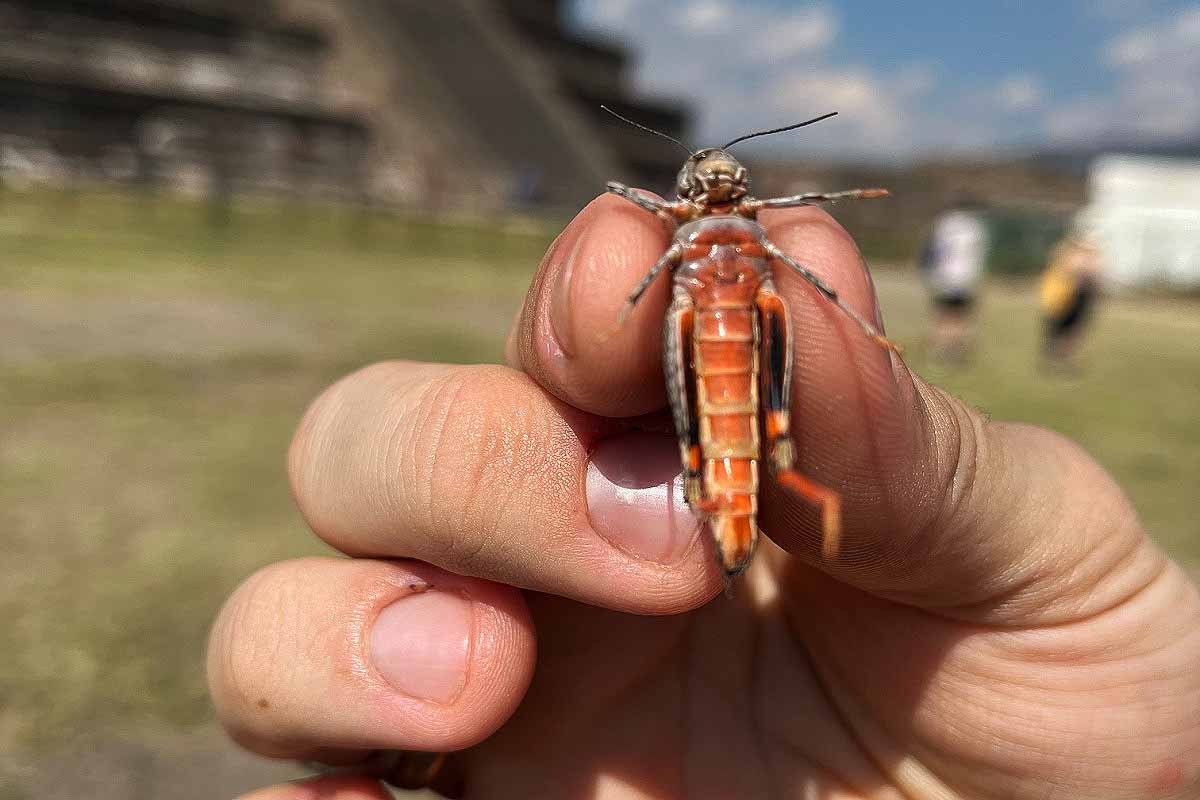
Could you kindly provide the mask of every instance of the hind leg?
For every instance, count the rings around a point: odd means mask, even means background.
[[[762,372],[762,386],[765,436],[767,445],[768,462],[778,482],[820,509],[822,513],[824,555],[831,560],[836,556],[839,545],[841,521],[840,499],[836,492],[812,481],[794,470],[795,450],[790,434],[791,349],[790,344],[790,322],[784,302],[774,289],[773,283],[768,279],[759,291],[756,301],[761,320],[763,357]]]
[[[694,376],[689,357],[695,315],[693,302],[685,290],[676,287],[673,302],[666,315],[664,331],[664,371],[668,395],[680,448],[685,496],[690,508],[697,512],[702,510],[702,465],[698,419],[693,392]]]

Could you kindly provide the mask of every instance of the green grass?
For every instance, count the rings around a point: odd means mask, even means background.
[[[200,204],[89,194],[76,201],[11,194],[0,195],[0,537],[6,555],[0,568],[0,752],[45,752],[84,732],[130,732],[197,723],[208,716],[201,666],[205,631],[222,599],[247,573],[272,560],[319,551],[291,506],[283,471],[284,448],[304,407],[325,385],[362,364],[394,356],[463,362],[499,360],[502,335],[553,232],[546,226],[504,231],[483,223],[443,224],[265,204],[240,208],[230,228],[214,233]],[[878,280],[892,334],[911,346],[913,364],[996,417],[1038,422],[1075,437],[1111,469],[1131,494],[1154,535],[1183,560],[1200,561],[1200,519],[1191,506],[1200,469],[1200,420],[1196,412],[1200,373],[1200,305],[1175,301],[1110,301],[1098,321],[1083,378],[1049,381],[1035,370],[1038,324],[1030,293],[1020,286],[993,287],[984,307],[979,360],[965,372],[937,376],[922,360],[919,345],[925,314],[924,296],[907,275],[880,270]]]

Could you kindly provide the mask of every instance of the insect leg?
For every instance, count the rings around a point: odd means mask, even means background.
[[[889,191],[881,188],[869,188],[865,189],[856,189],[830,193],[808,193],[785,197],[757,200],[758,208],[784,208],[810,206],[837,202],[843,200],[866,199],[875,199],[889,196]]]
[[[639,284],[629,296],[621,311],[618,321],[618,327],[624,324],[636,305],[655,280],[664,269],[674,270],[681,262],[683,251],[683,246],[676,242],[663,254]]]
[[[855,321],[857,325],[877,343],[896,352],[901,352],[900,347],[881,334],[877,329],[850,306],[842,300],[834,288],[802,265],[764,236],[762,243],[770,256],[782,262],[796,272],[845,314]]]
[[[676,286],[672,304],[667,312],[664,328],[664,369],[667,391],[679,443],[684,481],[685,498],[692,509],[697,510],[701,503],[701,452],[699,440],[699,425],[695,407],[695,397],[689,390],[693,384],[694,376],[688,356],[692,340],[694,320],[694,304],[686,290]]]
[[[762,285],[756,299],[761,324],[763,364],[761,377],[763,393],[764,426],[767,441],[769,462],[777,481],[822,511],[823,551],[830,560],[836,556],[840,538],[840,499],[837,493],[808,479],[794,469],[795,449],[790,435],[791,341],[790,322],[783,299],[776,293],[773,283],[769,278]]]
[[[776,468],[790,468],[794,459],[790,437],[790,417],[789,413],[792,356],[790,346],[791,335],[790,322],[783,299],[777,294],[772,281],[768,278],[763,283],[756,298],[760,322],[763,365],[761,375],[764,427],[768,456]]]
[[[658,214],[666,210],[668,205],[665,201],[655,198],[640,191],[629,187],[617,182],[607,182],[606,191],[627,200],[652,213]]]
[[[776,480],[797,495],[821,509],[822,515],[822,553],[827,560],[833,561],[839,552],[841,531],[841,511],[840,496],[834,491],[815,482],[793,469],[776,470]]]

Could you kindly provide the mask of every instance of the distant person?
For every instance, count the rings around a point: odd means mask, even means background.
[[[1046,367],[1064,371],[1078,370],[1078,353],[1085,329],[1092,315],[1101,284],[1101,261],[1098,247],[1087,219],[1077,215],[1068,234],[1053,250],[1047,266],[1041,277],[1040,296],[1045,322],[1045,335],[1043,351]]]
[[[979,285],[984,273],[988,249],[988,232],[981,205],[973,197],[963,196],[935,219],[921,257],[921,268],[932,295],[933,315],[929,340],[931,357],[935,360],[952,363],[966,363],[974,348],[974,314]]]

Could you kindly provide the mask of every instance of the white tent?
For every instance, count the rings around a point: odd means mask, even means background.
[[[1090,204],[1085,213],[1088,225],[1101,245],[1105,259],[1108,279],[1114,287],[1158,287],[1174,289],[1200,289],[1200,161],[1183,159],[1117,155],[1100,157],[1092,166],[1090,177]]]

